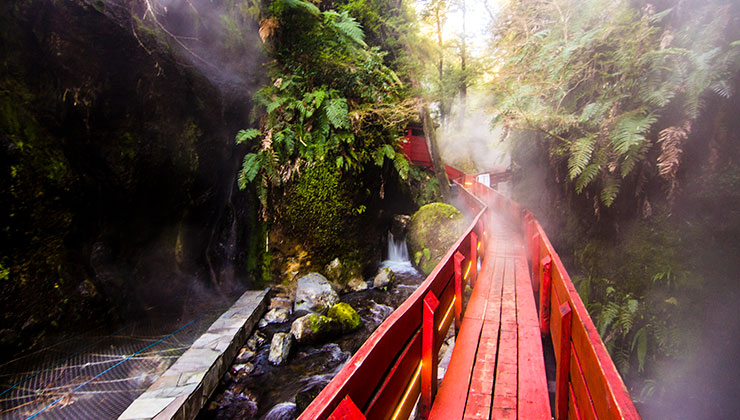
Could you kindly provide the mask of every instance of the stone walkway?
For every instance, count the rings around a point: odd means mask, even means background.
[[[178,419],[194,419],[218,384],[219,380],[235,357],[237,352],[246,340],[264,312],[267,304],[269,289],[261,291],[247,291],[238,299],[234,305],[212,324],[209,328],[189,349],[119,416],[118,420],[137,420],[152,419],[161,420]]]

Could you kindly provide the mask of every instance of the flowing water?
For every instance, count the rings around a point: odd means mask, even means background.
[[[425,279],[410,263],[405,242],[396,240],[389,233],[388,250],[388,260],[381,262],[381,268],[390,267],[397,275],[388,290],[371,289],[343,294],[339,299],[355,307],[363,322],[362,327],[353,333],[337,337],[332,342],[310,345],[294,344],[288,361],[282,366],[274,366],[267,362],[270,339],[275,332],[289,332],[291,323],[297,316],[293,315],[289,321],[279,324],[270,324],[258,330],[267,339],[258,349],[253,371],[249,374],[240,374],[232,367],[213,397],[199,415],[198,420],[215,420],[237,418],[243,419],[284,420],[294,419],[342,368],[369,336],[418,286]]]

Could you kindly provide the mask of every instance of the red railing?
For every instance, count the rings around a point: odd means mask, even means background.
[[[459,196],[468,208],[476,213],[474,219],[465,232],[415,292],[382,323],[344,367],[307,408],[299,418],[306,420],[321,420],[330,418],[363,418],[359,417],[347,417],[348,413],[361,413],[366,419],[407,419],[423,389],[422,404],[429,408],[436,386],[437,353],[454,319],[458,326],[462,318],[462,300],[466,282],[474,280],[477,273],[477,257],[479,250],[478,238],[485,232],[485,218],[486,206],[468,191],[461,188]]]
[[[419,397],[422,418],[428,413],[436,391],[437,355],[443,339],[453,321],[459,327],[464,312],[463,291],[467,283],[475,284],[478,255],[485,255],[488,211],[505,216],[520,226],[526,237],[531,256],[533,290],[540,295],[540,321],[542,332],[551,335],[555,351],[557,368],[555,418],[560,419],[640,419],[626,388],[558,256],[540,225],[529,211],[485,185],[478,183],[473,175],[464,175],[456,180],[460,188],[459,198],[476,216],[466,231],[414,293],[382,323],[339,373],[314,400],[299,418],[303,420],[344,419],[407,419]],[[489,264],[484,258],[482,265]]]
[[[557,364],[555,418],[600,419],[639,419],[640,417],[624,384],[567,272],[540,224],[527,209],[523,214],[525,233],[531,253],[533,288],[539,295],[540,332],[551,335]]]

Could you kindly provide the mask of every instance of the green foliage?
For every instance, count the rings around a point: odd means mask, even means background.
[[[581,3],[512,2],[503,10],[494,42],[494,53],[501,64],[493,88],[494,122],[511,127],[537,131],[543,134],[553,166],[567,166],[568,177],[577,193],[589,190],[599,196],[601,204],[608,207],[615,202],[625,179],[638,177],[636,168],[644,168],[655,176],[655,163],[667,161],[666,156],[680,156],[681,140],[660,148],[659,153],[648,153],[659,147],[657,132],[669,125],[681,125],[697,118],[709,93],[728,99],[732,92],[730,82],[738,65],[739,47],[723,40],[721,35],[729,23],[727,9],[712,2],[693,12],[689,23],[682,22],[683,30],[677,31],[664,21],[672,20],[671,8],[655,14],[649,7],[638,11],[627,1],[589,0]],[[669,183],[671,192],[675,187],[675,168],[681,162],[676,158],[671,161],[671,170],[662,170],[661,174]]]
[[[353,198],[343,182],[341,174],[337,168],[325,164],[312,166],[306,169],[300,178],[287,189],[283,203],[284,213],[284,224],[292,234],[297,235],[315,250],[316,256],[319,260],[330,260],[333,256],[345,254],[353,249],[352,235],[349,234],[356,211]]]
[[[262,11],[260,33],[273,59],[270,68],[271,84],[259,90],[255,96],[256,104],[265,111],[257,129],[241,130],[236,137],[236,142],[250,145],[251,152],[245,156],[238,180],[241,189],[253,182],[258,182],[257,189],[264,207],[268,207],[271,199],[284,185],[290,185],[303,168],[330,163],[342,174],[359,175],[367,165],[374,163],[381,165],[387,157],[403,179],[407,177],[408,163],[394,154],[399,131],[412,116],[413,107],[402,84],[396,74],[382,62],[386,53],[365,44],[361,25],[345,10],[339,12],[332,10],[320,11],[314,4],[299,0],[278,0]]]
[[[683,311],[687,310],[689,299],[701,285],[698,278],[691,278],[685,260],[679,251],[680,241],[677,228],[668,219],[661,217],[651,222],[641,221],[628,228],[617,240],[589,240],[575,254],[577,267],[583,275],[573,277],[580,296],[589,311],[602,338],[620,372],[629,384],[649,384],[655,372],[656,361],[662,361],[679,359],[689,350],[687,336],[688,327],[681,317]],[[637,385],[642,388],[647,385]]]

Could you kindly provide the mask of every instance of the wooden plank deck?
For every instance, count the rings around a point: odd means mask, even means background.
[[[540,332],[531,280],[521,233],[517,231],[501,217],[494,216],[489,225],[488,240],[480,274],[466,309],[461,329],[458,334],[449,367],[433,405],[429,419],[552,419],[551,415]]]

